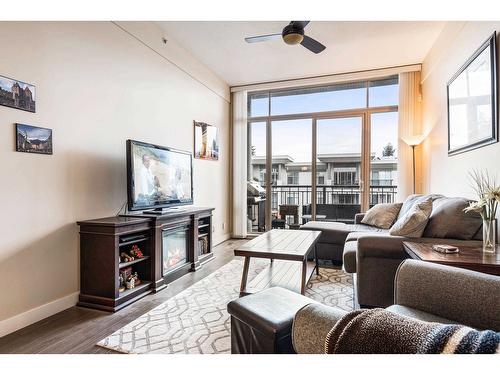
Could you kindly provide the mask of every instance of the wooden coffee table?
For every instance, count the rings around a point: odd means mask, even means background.
[[[451,266],[462,268],[484,273],[500,276],[500,249],[497,248],[496,254],[488,254],[483,252],[481,246],[459,246],[459,253],[445,254],[434,251],[431,247],[436,244],[445,244],[445,241],[438,243],[429,243],[403,242],[404,249],[411,258]]]
[[[315,246],[322,231],[294,230],[285,230],[275,229],[261,235],[246,243],[234,250],[235,256],[241,256],[245,258],[240,289],[240,296],[274,286],[280,286],[304,294],[307,282],[315,270],[319,275]],[[247,285],[247,281],[250,262],[251,257],[271,259],[268,267],[262,271]],[[314,251],[314,261],[307,261],[308,255]]]

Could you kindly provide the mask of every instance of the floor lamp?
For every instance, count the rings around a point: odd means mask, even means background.
[[[402,138],[404,142],[412,148],[412,153],[413,175],[413,194],[417,193],[416,192],[416,178],[415,157],[415,147],[422,143],[426,136],[422,135],[412,135],[414,136],[410,136],[404,137]]]

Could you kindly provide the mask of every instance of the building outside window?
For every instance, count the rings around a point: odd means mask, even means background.
[[[291,172],[287,172],[287,184],[290,185],[295,185],[299,184],[299,172],[297,171],[293,171]]]
[[[357,175],[357,168],[353,167],[348,167],[350,168],[334,168],[333,176],[334,184],[335,185],[345,185],[343,186],[357,185],[359,182]]]

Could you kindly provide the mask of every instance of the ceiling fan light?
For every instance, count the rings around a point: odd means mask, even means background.
[[[301,43],[304,37],[303,38],[303,34],[297,33],[290,33],[283,35],[283,39],[287,45],[294,45],[299,44]]]

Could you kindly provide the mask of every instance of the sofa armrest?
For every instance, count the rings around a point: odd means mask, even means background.
[[[344,316],[347,312],[340,309],[327,306],[317,303],[312,303],[305,306],[296,313],[293,323],[292,332],[292,338],[294,349],[298,354],[324,354],[326,337],[329,332],[340,318]]]
[[[485,274],[464,269],[414,260],[406,260],[401,264],[396,273],[395,282],[395,304],[402,305],[440,316],[453,321],[480,329],[492,329],[500,332],[500,317],[498,313],[500,309],[500,277]]]
[[[363,235],[358,238],[358,243],[357,256],[358,260],[361,258],[379,258],[402,259],[409,258],[403,247],[403,241],[407,241],[409,238],[398,236],[393,236],[384,233],[375,235],[371,234]]]
[[[356,215],[355,213],[354,223],[357,224],[361,224],[361,222],[365,215],[365,213],[357,213]]]

